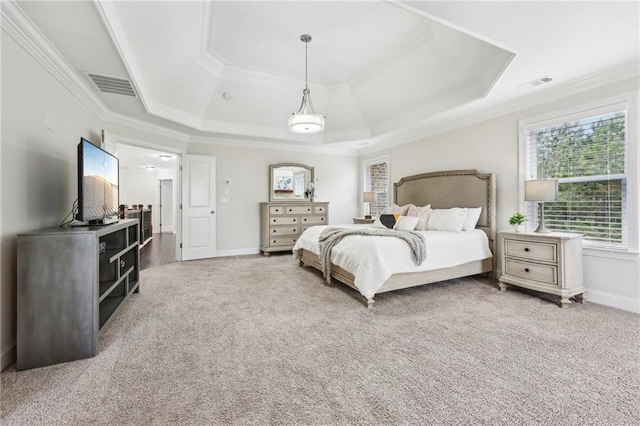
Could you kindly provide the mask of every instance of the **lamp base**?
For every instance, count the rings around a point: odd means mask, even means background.
[[[534,232],[537,233],[541,233],[545,234],[550,233],[552,232],[546,228],[544,217],[544,202],[539,202],[539,222],[538,226]]]

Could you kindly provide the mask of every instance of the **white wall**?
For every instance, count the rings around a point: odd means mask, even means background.
[[[507,218],[519,209],[518,180],[518,124],[521,120],[585,104],[638,90],[638,79],[630,79],[530,108],[420,140],[365,155],[362,160],[386,154],[390,155],[391,182],[395,182],[404,176],[433,171],[474,168],[482,171],[495,173],[497,178],[497,222],[499,230],[509,229]],[[616,259],[584,254],[584,273],[589,299],[596,302],[640,312],[640,265],[636,256],[630,256],[626,259]],[[630,167],[638,168],[638,157],[629,158]],[[638,147],[638,137],[628,142]],[[637,210],[628,213],[639,215]]]
[[[316,201],[329,201],[329,224],[352,223],[352,217],[356,216],[358,208],[358,157],[262,149],[220,146],[201,144],[191,144],[188,149],[188,154],[215,156],[217,161],[217,250],[220,255],[242,253],[257,253],[260,245],[260,227],[259,202],[269,201],[269,165],[284,162],[302,163],[314,167],[314,176],[319,179],[316,188]],[[229,198],[230,204],[220,204],[221,197]],[[230,185],[224,185],[224,178],[232,179]],[[225,195],[225,189],[229,189],[229,195]]]
[[[175,186],[176,171],[167,169],[157,169],[153,171],[148,171],[144,169],[122,169],[120,172],[120,204],[124,204],[131,206],[135,204],[152,205],[152,224],[154,233],[160,232],[159,219],[160,208],[159,205],[159,179],[172,179]],[[177,215],[174,211],[174,217]]]
[[[2,37],[2,83],[1,185],[2,201],[1,228],[2,242],[0,272],[1,276],[0,299],[1,307],[0,350],[2,354],[0,367],[3,367],[14,358],[16,331],[16,238],[18,233],[58,225],[70,210],[77,195],[77,145],[82,135],[99,145],[101,122],[85,108],[9,36],[3,30]],[[53,130],[47,130],[45,124],[46,114],[50,114],[53,124]]]

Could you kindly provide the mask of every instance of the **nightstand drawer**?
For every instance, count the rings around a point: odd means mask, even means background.
[[[270,235],[290,235],[292,234],[297,235],[299,231],[299,229],[297,225],[294,225],[290,226],[274,226],[270,227]]]
[[[505,274],[529,280],[534,280],[540,282],[547,283],[556,286],[558,286],[557,267],[552,265],[544,265],[525,262],[507,258],[505,268]]]
[[[326,224],[327,221],[325,216],[304,216],[302,217],[301,218],[301,223],[304,224]]]
[[[307,205],[305,206],[288,206],[286,209],[286,213],[289,214],[312,214],[313,210],[312,206]]]
[[[269,209],[269,214],[272,215],[283,215],[285,212],[285,207],[283,206],[270,206]]]
[[[505,256],[515,256],[528,259],[529,260],[537,260],[556,263],[557,261],[557,245],[553,243],[535,242],[531,242],[519,240],[507,239],[505,241]]]
[[[271,247],[272,246],[291,246],[295,245],[297,238],[297,236],[281,236],[279,237],[271,237],[269,241]]]
[[[299,218],[297,217],[271,217],[269,221],[270,226],[271,225],[283,225],[298,224],[299,222]]]

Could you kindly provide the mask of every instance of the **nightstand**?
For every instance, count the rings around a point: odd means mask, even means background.
[[[371,224],[375,222],[375,219],[372,218],[368,219],[361,217],[354,217],[353,220],[354,224]]]
[[[502,275],[499,279],[500,290],[504,291],[508,285],[513,285],[560,296],[558,304],[562,308],[572,303],[569,298],[575,296],[576,302],[583,303],[586,289],[583,283],[582,244],[582,235],[566,233],[521,233],[509,231],[499,231],[499,245],[501,253]]]

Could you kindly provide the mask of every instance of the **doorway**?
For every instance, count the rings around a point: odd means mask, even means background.
[[[175,228],[174,221],[174,183],[173,179],[160,179],[159,204],[159,213],[160,233],[174,233]]]

